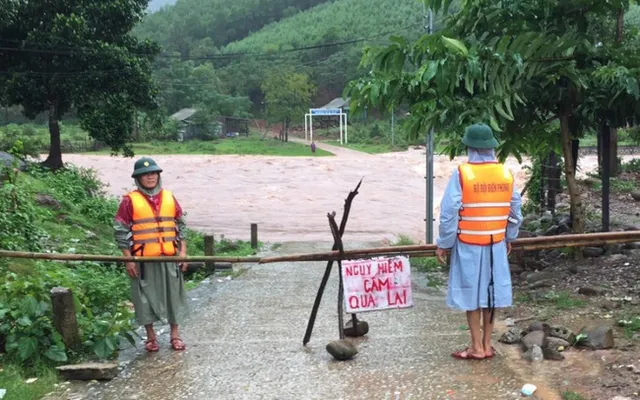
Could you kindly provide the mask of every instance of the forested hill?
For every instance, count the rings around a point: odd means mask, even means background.
[[[147,16],[136,32],[139,36],[151,38],[160,43],[165,51],[169,52],[178,51],[184,57],[195,56],[214,53],[219,48],[233,41],[239,40],[253,32],[257,31],[267,24],[275,22],[328,0],[178,0],[174,5],[158,11]]]
[[[271,53],[272,57],[245,57],[233,63],[225,70],[230,76],[226,81],[238,85],[230,87],[236,94],[249,93],[254,103],[257,99],[252,95],[259,88],[258,81],[263,79],[265,70],[286,67],[307,72],[319,88],[317,101],[322,103],[340,95],[346,83],[361,74],[357,69],[364,46],[388,43],[389,36],[398,35],[413,38],[424,33],[425,15],[421,2],[414,0],[339,0],[322,4],[276,23],[271,24],[241,40],[231,43],[223,49],[223,53]],[[242,80],[234,79],[235,76],[245,76]],[[296,49],[313,47],[314,48],[297,51]]]
[[[424,7],[420,0],[177,0],[176,4],[149,15],[135,31],[140,36],[155,40],[162,46],[164,55],[180,52],[182,62],[160,57],[156,65],[156,73],[161,83],[167,112],[171,113],[180,108],[191,107],[198,103],[208,103],[210,108],[231,109],[242,103],[239,98],[248,97],[253,104],[253,111],[259,111],[263,100],[262,85],[270,72],[286,70],[306,74],[317,88],[312,101],[316,106],[341,95],[347,82],[363,73],[358,67],[365,45],[386,44],[392,34],[412,39],[424,33],[426,19]],[[212,91],[218,94],[212,98]]]

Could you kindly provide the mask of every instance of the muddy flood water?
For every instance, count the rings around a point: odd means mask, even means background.
[[[264,156],[158,155],[153,157],[164,170],[162,175],[164,187],[172,191],[187,214],[187,222],[191,228],[232,239],[249,239],[251,222],[259,225],[259,240],[264,242],[325,241],[331,239],[327,216],[328,212],[336,211],[339,221],[346,196],[363,177],[363,183],[354,202],[345,234],[345,240],[366,241],[393,240],[400,234],[407,235],[417,242],[425,242],[426,190],[424,149],[414,149],[403,152],[373,155],[322,145],[325,149],[336,152],[334,157],[278,157]],[[122,196],[134,187],[130,177],[135,159],[145,155],[139,153],[134,159],[121,157],[69,154],[64,156],[65,162],[97,170],[100,178],[109,185],[108,190],[112,195]],[[434,200],[434,216],[437,220],[441,198],[451,173],[466,157],[451,160],[438,155],[435,159]],[[525,187],[526,172],[516,159],[510,159],[507,163],[514,173],[519,191]],[[586,156],[580,160],[581,174],[594,170],[596,166],[596,156]],[[437,235],[437,221],[434,224],[434,240]]]

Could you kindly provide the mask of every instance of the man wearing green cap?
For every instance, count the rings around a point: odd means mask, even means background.
[[[156,257],[161,256],[186,256],[185,230],[186,226],[181,207],[171,192],[163,189],[160,174],[162,170],[152,158],[144,157],[135,162],[133,176],[137,188],[124,196],[116,215],[114,225],[116,241],[124,256]],[[183,275],[187,265],[168,262],[147,262],[137,263],[130,262],[125,265],[130,278],[132,299],[138,323],[146,327],[147,338],[144,346],[148,352],[158,351],[159,347],[153,324],[165,317],[171,327],[171,345],[174,350],[184,350],[185,346],[178,333],[178,328],[187,312]]]
[[[475,124],[466,129],[462,142],[467,147],[468,162],[460,165],[453,173],[441,201],[439,233],[436,254],[439,260],[444,263],[446,254],[450,252],[450,267],[447,300],[448,307],[465,311],[471,334],[471,346],[451,354],[457,359],[486,359],[494,357],[495,351],[492,345],[492,337],[494,309],[512,306],[512,290],[508,255],[511,249],[510,243],[517,238],[519,227],[522,221],[520,196],[515,186],[513,176],[507,167],[497,161],[494,150],[498,145],[491,129],[486,124]]]

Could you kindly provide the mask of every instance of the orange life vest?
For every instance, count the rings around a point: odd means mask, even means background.
[[[465,243],[477,245],[488,245],[492,243],[497,243],[505,239],[510,209],[510,202],[512,195],[514,178],[508,168],[498,163],[484,163],[482,164],[463,164],[459,166],[459,173],[462,190],[462,207],[459,212],[458,236],[459,240]]]
[[[176,209],[174,199],[172,193],[167,190],[162,190],[160,194],[161,198],[158,214],[156,214],[148,199],[140,192],[136,190],[129,193],[133,207],[133,220],[131,229],[133,246],[132,251],[136,256],[172,256],[176,254],[176,226],[175,217]]]

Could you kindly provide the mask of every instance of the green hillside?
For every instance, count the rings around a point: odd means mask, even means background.
[[[295,14],[300,11],[316,5],[327,0],[179,0],[173,5],[160,10],[147,16],[136,32],[139,36],[152,39],[158,42],[166,52],[180,52],[183,57],[214,53],[216,48],[233,41],[238,40],[270,23]]]
[[[223,73],[232,93],[250,95],[252,102],[257,103],[261,100],[259,86],[268,70],[287,67],[306,72],[319,87],[315,103],[323,103],[341,95],[345,83],[363,73],[357,69],[364,46],[388,43],[389,35],[397,35],[413,38],[424,33],[425,14],[421,2],[413,0],[340,0],[322,4],[276,23],[271,24],[241,40],[229,44],[223,49],[222,53],[259,53],[263,55],[252,57],[244,57],[227,65]],[[294,49],[318,46],[316,48],[299,51]],[[350,44],[334,45],[334,43],[356,41]]]
[[[271,71],[292,70],[308,75],[317,88],[313,100],[314,104],[324,103],[341,95],[346,83],[362,74],[358,69],[363,48],[368,45],[384,45],[392,34],[413,38],[425,32],[426,17],[423,3],[418,0],[335,0],[331,1],[257,0],[178,0],[175,5],[149,15],[137,30],[138,35],[155,40],[163,46],[165,58],[160,56],[156,63],[156,75],[161,85],[163,102],[167,113],[198,104],[207,104],[209,109],[217,109],[241,117],[250,112],[255,115],[264,111],[261,85]],[[173,52],[180,52],[182,61],[165,57]],[[250,99],[251,103],[240,101],[242,97]]]

